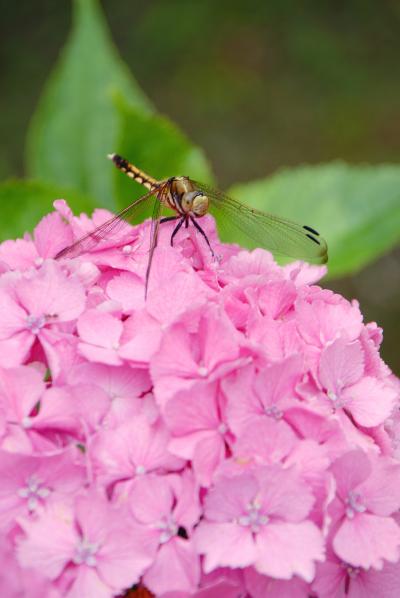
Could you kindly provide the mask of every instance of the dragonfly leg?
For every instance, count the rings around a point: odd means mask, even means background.
[[[171,236],[170,243],[172,247],[173,245],[173,241],[175,236],[178,232],[185,220],[185,217],[182,217],[179,221],[173,232]]]
[[[199,224],[197,222],[194,217],[190,216],[190,220],[191,220],[195,227],[200,233],[204,238],[211,252],[212,257],[215,257],[215,255],[208,238],[206,234]]]
[[[164,217],[160,219],[160,224],[171,221],[175,220],[179,218],[179,216],[172,216],[168,217]]]

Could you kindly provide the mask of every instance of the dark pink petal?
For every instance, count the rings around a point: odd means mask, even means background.
[[[302,580],[296,577],[292,578],[290,581],[275,579],[259,573],[252,567],[245,569],[244,574],[246,587],[252,598],[308,598],[310,591],[310,587]]]

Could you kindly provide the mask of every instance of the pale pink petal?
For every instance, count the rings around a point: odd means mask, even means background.
[[[166,478],[153,475],[138,478],[133,482],[130,497],[130,507],[133,514],[140,523],[147,524],[156,523],[164,517],[168,516],[172,510],[174,501],[174,496],[171,488]]]
[[[17,296],[22,305],[26,308],[29,313],[35,316],[40,316],[42,315],[51,317],[51,321],[56,321],[65,322],[78,318],[85,306],[85,297],[84,290],[80,282],[75,277],[67,278],[63,271],[58,263],[51,261],[46,261],[40,271],[33,277],[26,277],[17,282],[15,287]]]
[[[159,347],[162,334],[162,329],[159,322],[152,317],[144,310],[139,310],[132,315],[125,323],[124,333],[121,342],[120,356],[132,363],[142,367],[148,367],[149,363]]]
[[[17,239],[15,240],[7,240],[0,244],[0,262],[4,262],[12,270],[25,270],[31,268],[38,256],[34,243],[30,240],[24,239]]]
[[[61,216],[58,212],[53,212],[44,217],[35,228],[33,236],[37,251],[42,258],[54,257],[60,250],[72,243],[73,239],[71,228]]]
[[[79,567],[74,581],[66,594],[67,598],[80,598],[92,596],[98,598],[112,598],[115,594],[115,590],[118,588],[111,588],[109,584],[105,583],[101,579],[97,570],[89,567]]]
[[[377,515],[384,516],[388,516],[394,513],[400,509],[400,464],[396,461],[382,457],[376,458],[371,457],[373,464],[372,474],[358,486],[357,490],[361,495],[368,510]]]
[[[194,450],[192,461],[192,467],[199,484],[206,487],[210,485],[215,471],[218,465],[223,459],[226,453],[225,444],[222,435],[217,432],[209,432],[207,436],[203,436],[201,440],[197,442]]]
[[[245,567],[254,563],[257,557],[257,550],[251,532],[248,528],[242,527],[234,523],[215,523],[201,522],[195,531],[194,538],[195,545],[198,552],[205,555],[203,569],[207,573],[218,567],[224,566],[231,567]]]
[[[110,281],[107,286],[107,294],[110,298],[120,303],[122,307],[123,312],[127,314],[143,309],[145,305],[145,301],[143,285],[143,281],[136,275],[130,272],[122,272]]]
[[[360,566],[367,569],[371,567],[379,569],[382,567],[384,560],[395,562],[399,559],[400,553],[400,528],[392,518],[384,517],[380,517],[367,513],[363,513],[356,516],[352,519],[347,518],[341,525],[333,540],[333,547],[337,555],[345,561],[355,566]]]
[[[357,341],[349,343],[341,337],[329,345],[322,351],[319,368],[319,379],[324,389],[330,392],[338,393],[344,388],[360,380],[363,373],[364,361],[364,355],[360,343]]]
[[[258,554],[254,566],[258,572],[282,579],[291,579],[293,575],[297,575],[309,583],[314,579],[316,561],[322,561],[324,557],[324,544],[321,532],[311,521],[305,521],[297,524],[286,523],[270,524],[264,527],[256,537],[256,543]]]
[[[193,546],[189,541],[178,538],[163,545],[162,545],[153,563],[143,576],[144,585],[157,596],[171,590],[193,592],[198,586],[200,578],[200,565],[199,558]]]
[[[17,549],[18,560],[22,566],[37,569],[50,579],[56,579],[69,561],[73,558],[74,550],[77,540],[77,536],[72,524],[72,514],[70,508],[61,503],[57,503],[37,520],[32,522],[21,522],[26,535],[20,542]]]
[[[89,309],[79,319],[77,325],[79,336],[84,343],[115,350],[119,347],[120,338],[122,333],[123,327],[122,323],[116,318],[109,314],[95,309]]]
[[[395,405],[397,397],[396,391],[375,378],[370,377],[366,377],[344,391],[342,396],[345,402],[357,423],[363,426],[368,427],[377,426],[383,423],[391,414]]]
[[[28,314],[21,306],[17,304],[7,291],[0,289],[0,303],[1,307],[0,314],[0,340],[4,340],[23,330],[27,327],[27,322]]]
[[[245,428],[233,447],[233,451],[236,458],[240,459],[244,458],[257,460],[266,463],[280,462],[293,450],[298,441],[290,426],[283,421],[276,421],[270,418],[264,417],[264,418],[256,420]]]

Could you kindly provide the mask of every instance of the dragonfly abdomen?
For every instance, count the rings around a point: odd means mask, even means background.
[[[149,190],[157,189],[158,185],[157,180],[148,175],[144,172],[129,162],[118,154],[109,154],[108,158],[113,161],[117,168],[126,174],[128,177],[142,185]]]

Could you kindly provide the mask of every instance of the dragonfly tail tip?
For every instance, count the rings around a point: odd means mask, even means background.
[[[107,158],[113,161],[114,157],[115,157],[115,153],[109,153],[111,154],[107,154]]]

